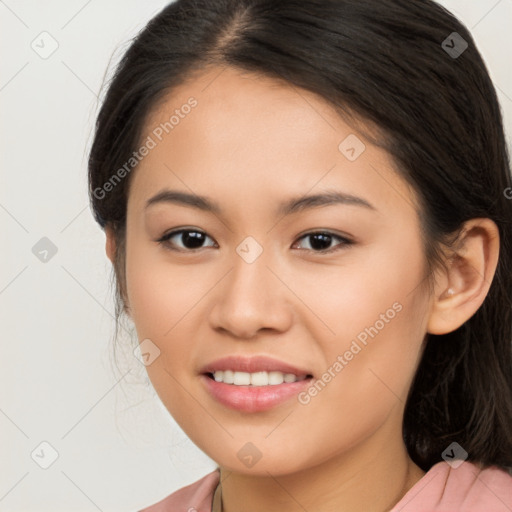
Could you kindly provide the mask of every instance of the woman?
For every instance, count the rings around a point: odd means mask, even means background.
[[[89,161],[90,196],[95,218],[107,234],[107,253],[115,269],[118,296],[117,317],[126,312],[136,328],[141,359],[162,402],[191,440],[219,465],[212,473],[145,509],[149,511],[400,511],[439,510],[504,511],[512,509],[512,305],[511,174],[500,110],[492,82],[471,35],[459,21],[433,1],[407,0],[283,0],[177,0],[157,15],[133,41],[112,79],[99,115]]]

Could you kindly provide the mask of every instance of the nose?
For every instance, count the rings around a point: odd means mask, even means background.
[[[216,293],[212,296],[213,306],[210,312],[210,324],[213,329],[229,332],[233,337],[240,339],[251,339],[261,331],[266,330],[283,332],[290,328],[293,320],[292,293],[285,284],[286,280],[273,266],[264,253],[253,262],[246,261],[235,252],[232,269],[222,280],[216,288]]]

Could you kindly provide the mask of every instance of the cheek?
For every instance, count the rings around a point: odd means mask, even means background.
[[[204,343],[198,341],[203,337],[206,314],[204,310],[208,294],[220,279],[209,264],[181,264],[171,263],[164,250],[152,247],[142,242],[133,244],[133,249],[127,249],[126,269],[128,298],[131,308],[131,316],[136,329],[138,340],[150,339],[160,350],[159,356],[146,369],[156,391],[173,416],[188,413],[182,409],[190,397],[184,391],[183,386],[191,377]]]
[[[410,245],[406,247],[391,243],[380,244],[346,253],[341,256],[339,263],[315,266],[288,276],[301,298],[314,314],[313,322],[307,327],[314,329],[319,339],[323,339],[330,346],[338,345],[338,348],[343,348],[343,341],[355,336],[377,323],[379,331],[388,330],[388,324],[397,322],[398,317],[408,316],[410,313],[398,313],[398,309],[409,310],[420,306],[417,301],[408,305],[412,298],[421,296],[419,284],[423,281],[424,272],[423,257],[419,243],[411,238]],[[419,317],[413,317],[409,321],[417,324]]]
[[[190,412],[189,396],[184,391],[184,374],[192,368],[196,356],[192,342],[198,327],[198,320],[194,315],[194,308],[213,283],[203,271],[193,266],[169,264],[161,250],[134,243],[132,249],[127,249],[126,267],[127,283],[127,292],[131,310],[131,317],[136,329],[138,340],[150,339],[160,350],[159,356],[145,368],[155,390],[171,415],[183,421]]]
[[[405,400],[417,364],[426,327],[427,298],[421,285],[424,274],[423,258],[420,244],[412,239],[409,247],[389,244],[379,250],[373,249],[361,257],[346,259],[346,264],[337,268],[329,267],[316,274],[314,280],[304,274],[297,283],[304,289],[302,297],[315,314],[308,327],[318,341],[324,364],[325,380],[329,380],[329,373],[336,375],[325,388],[330,390],[324,395],[325,400],[339,400],[342,396],[354,411],[360,410],[357,403],[363,399],[377,408],[381,405],[382,393],[387,393],[391,401]]]
[[[208,277],[206,265],[185,265],[171,264],[163,249],[148,246],[141,243],[138,247],[134,240],[133,249],[127,248],[126,270],[128,299],[131,307],[131,315],[140,336],[161,339],[172,335],[174,328],[191,310],[212,285]]]
[[[369,436],[382,426],[388,417],[393,414],[395,428],[400,429],[401,411],[405,404],[412,380],[421,354],[422,326],[418,319],[423,313],[420,303],[413,294],[400,296],[394,308],[384,292],[380,301],[376,298],[366,304],[367,310],[347,302],[347,308],[340,313],[341,318],[336,325],[337,338],[324,337],[321,349],[325,367],[321,368],[310,388],[300,398],[301,408],[295,417],[297,425],[308,424],[308,433],[302,432],[299,425],[295,434],[301,436],[303,449],[317,452],[317,457],[328,456],[334,450],[344,450]],[[321,444],[323,450],[319,450],[319,440],[328,438],[332,442]],[[350,330],[343,327],[344,322],[351,325]]]

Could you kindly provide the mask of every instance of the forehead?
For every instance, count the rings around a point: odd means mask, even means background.
[[[186,131],[183,125],[194,124],[194,132],[199,138],[205,134],[204,142],[212,140],[220,150],[244,141],[246,148],[251,144],[264,143],[267,153],[275,146],[279,147],[278,141],[271,145],[272,135],[279,133],[281,140],[297,137],[306,133],[312,144],[321,139],[324,141],[327,133],[336,140],[340,131],[349,129],[327,101],[312,92],[300,89],[287,82],[264,75],[228,67],[212,67],[195,73],[183,84],[175,88],[154,107],[147,118],[144,132],[149,133],[156,127],[169,121],[174,113],[181,114],[180,110],[190,110],[185,106],[192,98],[197,105],[178,119],[174,119],[172,130],[174,136]]]
[[[132,179],[138,184],[132,188],[136,194],[147,196],[168,183],[203,194],[216,191],[222,196],[222,182],[238,192],[239,200],[258,193],[279,195],[279,191],[288,191],[294,195],[307,192],[314,187],[341,188],[344,192],[377,197],[381,205],[396,206],[397,197],[407,200],[412,192],[396,173],[390,156],[383,150],[373,145],[359,132],[345,122],[328,102],[313,93],[266,76],[226,67],[209,69],[195,75],[185,83],[173,89],[148,115],[143,132],[143,140],[150,136],[156,144],[140,163]],[[353,146],[360,154],[355,161],[346,157],[347,146]]]

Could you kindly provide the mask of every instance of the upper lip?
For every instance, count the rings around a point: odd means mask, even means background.
[[[216,371],[230,370],[242,372],[253,373],[265,371],[279,371],[286,374],[293,374],[298,377],[310,375],[312,374],[306,369],[296,367],[285,362],[263,355],[250,357],[238,355],[239,356],[230,356],[218,359],[202,367],[199,373],[213,373]]]

